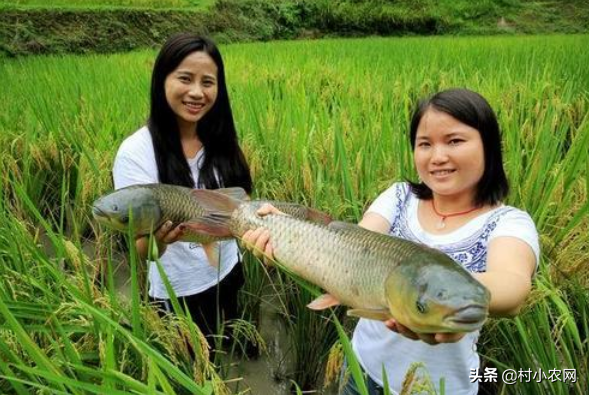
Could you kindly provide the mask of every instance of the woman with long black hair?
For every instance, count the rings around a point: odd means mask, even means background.
[[[154,183],[172,184],[195,188],[242,187],[249,195],[252,190],[252,181],[248,165],[239,145],[226,86],[223,61],[217,46],[209,39],[188,33],[181,33],[168,39],[157,56],[152,72],[150,114],[147,124],[124,140],[116,155],[113,171],[115,189],[137,184]],[[219,243],[220,258],[218,267],[211,266],[201,244],[178,241],[183,231],[181,226],[173,227],[169,221],[155,231],[154,235],[158,248],[160,261],[181,306],[186,305],[192,318],[213,347],[212,337],[224,321],[238,317],[237,293],[244,282],[237,243],[233,240]],[[172,311],[168,293],[155,263],[149,262],[149,297],[165,311]],[[143,260],[148,257],[148,237],[136,239],[137,252]]]

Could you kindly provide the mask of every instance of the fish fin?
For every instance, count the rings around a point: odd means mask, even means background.
[[[317,223],[326,225],[332,222],[333,220],[331,216],[318,210],[300,204],[276,201],[266,201],[281,211],[298,219],[301,219]],[[302,218],[298,217],[302,214]]]
[[[232,187],[230,188],[220,188],[213,191],[215,191],[221,193],[222,193],[233,198],[234,199],[242,201],[246,201],[250,200],[250,199],[246,192],[243,188],[239,187]]]
[[[192,197],[201,205],[205,212],[203,215],[196,220],[185,222],[183,224],[189,231],[198,234],[221,237],[230,237],[232,234],[229,228],[229,223],[233,212],[242,202],[227,194],[213,190],[197,189],[193,189],[191,192]]]
[[[202,244],[203,249],[211,266],[217,268],[219,267],[219,248],[218,243],[214,242],[210,243],[206,243]]]
[[[198,237],[198,235],[205,236],[209,236],[223,238],[227,238],[233,236],[228,226],[223,223],[211,218],[204,217],[199,220],[203,222],[186,222],[181,224],[185,229],[185,234],[192,234]]]
[[[392,318],[389,309],[347,309],[347,315],[356,317],[369,319],[373,320],[384,321]]]
[[[313,310],[322,310],[339,305],[341,304],[335,297],[330,294],[323,294],[317,298],[307,305],[307,307]]]
[[[367,230],[355,224],[350,223],[341,221],[333,221],[328,224],[328,228],[335,230],[357,231],[363,232]]]

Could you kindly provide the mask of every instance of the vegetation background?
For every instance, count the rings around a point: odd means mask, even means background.
[[[27,54],[74,52],[79,53],[116,52],[158,46],[171,34],[180,28],[210,35],[221,43],[344,36],[395,35],[435,35],[446,34],[459,35],[557,33],[580,33],[589,31],[589,2],[582,0],[558,0],[546,1],[524,0],[244,0],[55,0],[0,0],[0,54],[11,56]]]
[[[448,87],[465,86],[483,93],[497,111],[503,131],[506,165],[512,188],[508,203],[529,211],[541,234],[542,260],[531,297],[517,320],[489,320],[479,344],[484,366],[546,375],[542,380],[509,384],[485,383],[485,394],[587,395],[589,371],[589,201],[589,65],[588,4],[584,1],[339,1],[311,1],[65,0],[48,2],[24,0],[0,2],[0,102],[5,104],[0,119],[0,393],[13,394],[205,394],[246,393],[232,359],[210,364],[197,328],[184,316],[160,319],[145,304],[144,269],[125,240],[94,228],[88,207],[96,197],[112,188],[110,173],[115,148],[125,136],[146,122],[149,78],[156,48],[174,31],[189,30],[212,34],[223,46],[238,130],[255,178],[257,196],[304,203],[348,221],[357,221],[368,203],[393,181],[413,176],[406,127],[411,109],[419,98]],[[264,368],[290,387],[322,392],[346,353],[356,375],[347,341],[353,321],[342,319],[343,311],[317,315],[304,306],[318,290],[277,271],[268,273],[253,259],[246,264],[248,278],[242,300],[245,320],[231,323],[236,341],[228,353],[240,358],[253,343],[265,348],[259,333],[269,321],[259,312],[271,305],[289,339],[289,363]],[[550,370],[576,369],[577,381],[549,380]]]

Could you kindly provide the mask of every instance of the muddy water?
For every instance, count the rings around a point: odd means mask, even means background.
[[[255,359],[241,359],[232,361],[233,367],[228,378],[241,378],[237,382],[231,385],[231,389],[237,394],[241,391],[247,390],[246,394],[290,395],[289,388],[291,383],[286,379],[292,365],[291,359],[287,351],[289,347],[289,341],[283,324],[277,312],[267,303],[262,304],[260,333],[266,343],[267,351]]]
[[[268,299],[263,301],[261,308],[261,316],[259,328],[260,333],[266,344],[267,350],[255,359],[235,358],[229,361],[223,361],[223,376],[227,381],[233,394],[256,395],[292,395],[290,378],[293,368],[292,355],[288,352],[291,348],[286,328],[275,306],[280,305]],[[112,268],[116,289],[123,298],[131,299],[131,286],[129,266],[123,253],[118,255],[111,261],[116,264]],[[334,387],[326,390],[309,391],[304,394],[336,395]],[[84,246],[84,252],[91,258],[94,254],[92,246]]]

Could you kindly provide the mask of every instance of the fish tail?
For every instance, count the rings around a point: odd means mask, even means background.
[[[183,226],[192,232],[204,235],[220,237],[229,237],[233,236],[230,228],[230,222],[232,214],[243,201],[228,194],[212,190],[199,189],[195,189],[191,192],[193,197],[201,206],[204,210],[205,214],[197,220],[183,223]]]

